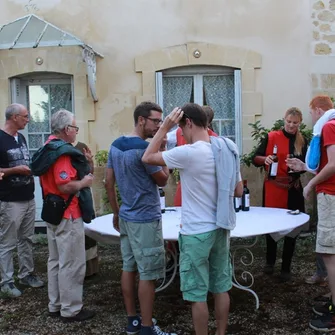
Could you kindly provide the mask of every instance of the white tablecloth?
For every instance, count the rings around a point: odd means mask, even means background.
[[[257,207],[251,207],[249,212],[244,212],[241,211],[236,214],[237,218],[237,223],[235,228],[231,233],[231,237],[247,237],[260,235],[277,232],[283,232],[283,236],[289,231],[301,226],[309,220],[309,215],[302,213],[295,215],[288,214],[288,210],[284,209]],[[113,214],[101,216],[93,220],[91,224],[85,224],[85,234],[100,242],[110,244],[119,242],[119,233],[113,227]],[[163,236],[164,240],[177,241],[180,228],[181,218],[181,211],[179,206],[175,208],[167,208],[167,211],[162,215]]]

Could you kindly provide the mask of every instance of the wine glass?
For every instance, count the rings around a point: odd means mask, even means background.
[[[293,158],[294,158],[294,154],[288,154],[287,157],[288,159]],[[295,173],[295,171],[290,168],[288,168],[288,173]]]

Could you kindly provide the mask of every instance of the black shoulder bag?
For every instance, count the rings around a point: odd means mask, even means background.
[[[51,193],[44,196],[43,188],[42,190],[43,196],[43,205],[41,215],[42,220],[53,225],[58,226],[62,220],[65,210],[67,209],[71,202],[75,194],[71,194],[66,202],[61,196],[54,194]]]

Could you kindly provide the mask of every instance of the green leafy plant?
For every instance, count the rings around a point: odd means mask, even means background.
[[[48,245],[48,240],[46,235],[44,234],[37,234],[36,236],[35,234],[35,239],[34,243],[41,245]]]
[[[99,150],[96,154],[95,156],[96,166],[101,167],[106,167],[108,158],[108,151],[106,150]],[[108,198],[107,193],[105,189],[103,189],[102,199],[104,211],[103,209],[103,215],[104,215],[108,214],[113,212],[112,211]],[[117,184],[116,186],[117,198],[119,206],[120,206],[122,201],[120,195]]]
[[[255,154],[257,149],[261,143],[264,137],[271,131],[279,130],[284,127],[284,119],[277,119],[274,123],[271,129],[268,129],[261,125],[261,121],[257,121],[254,123],[247,124],[252,128],[251,135],[252,139],[256,142],[255,146],[252,149],[250,153],[241,156],[241,163],[249,167],[251,166],[253,158]],[[307,128],[307,126],[302,122],[299,129],[304,137],[306,137],[307,141],[310,142],[312,135],[312,129]]]
[[[108,155],[108,151],[106,150],[99,150],[96,154],[95,156],[96,166],[101,167],[105,167],[107,163]]]
[[[179,182],[180,178],[179,170],[177,169],[173,169],[172,171],[172,175],[174,178],[177,184]]]

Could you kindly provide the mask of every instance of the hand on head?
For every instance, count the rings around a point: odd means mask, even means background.
[[[175,107],[172,112],[165,118],[163,122],[162,127],[165,127],[168,131],[174,127],[179,124],[179,122],[182,118],[184,114],[184,113],[179,107]]]

